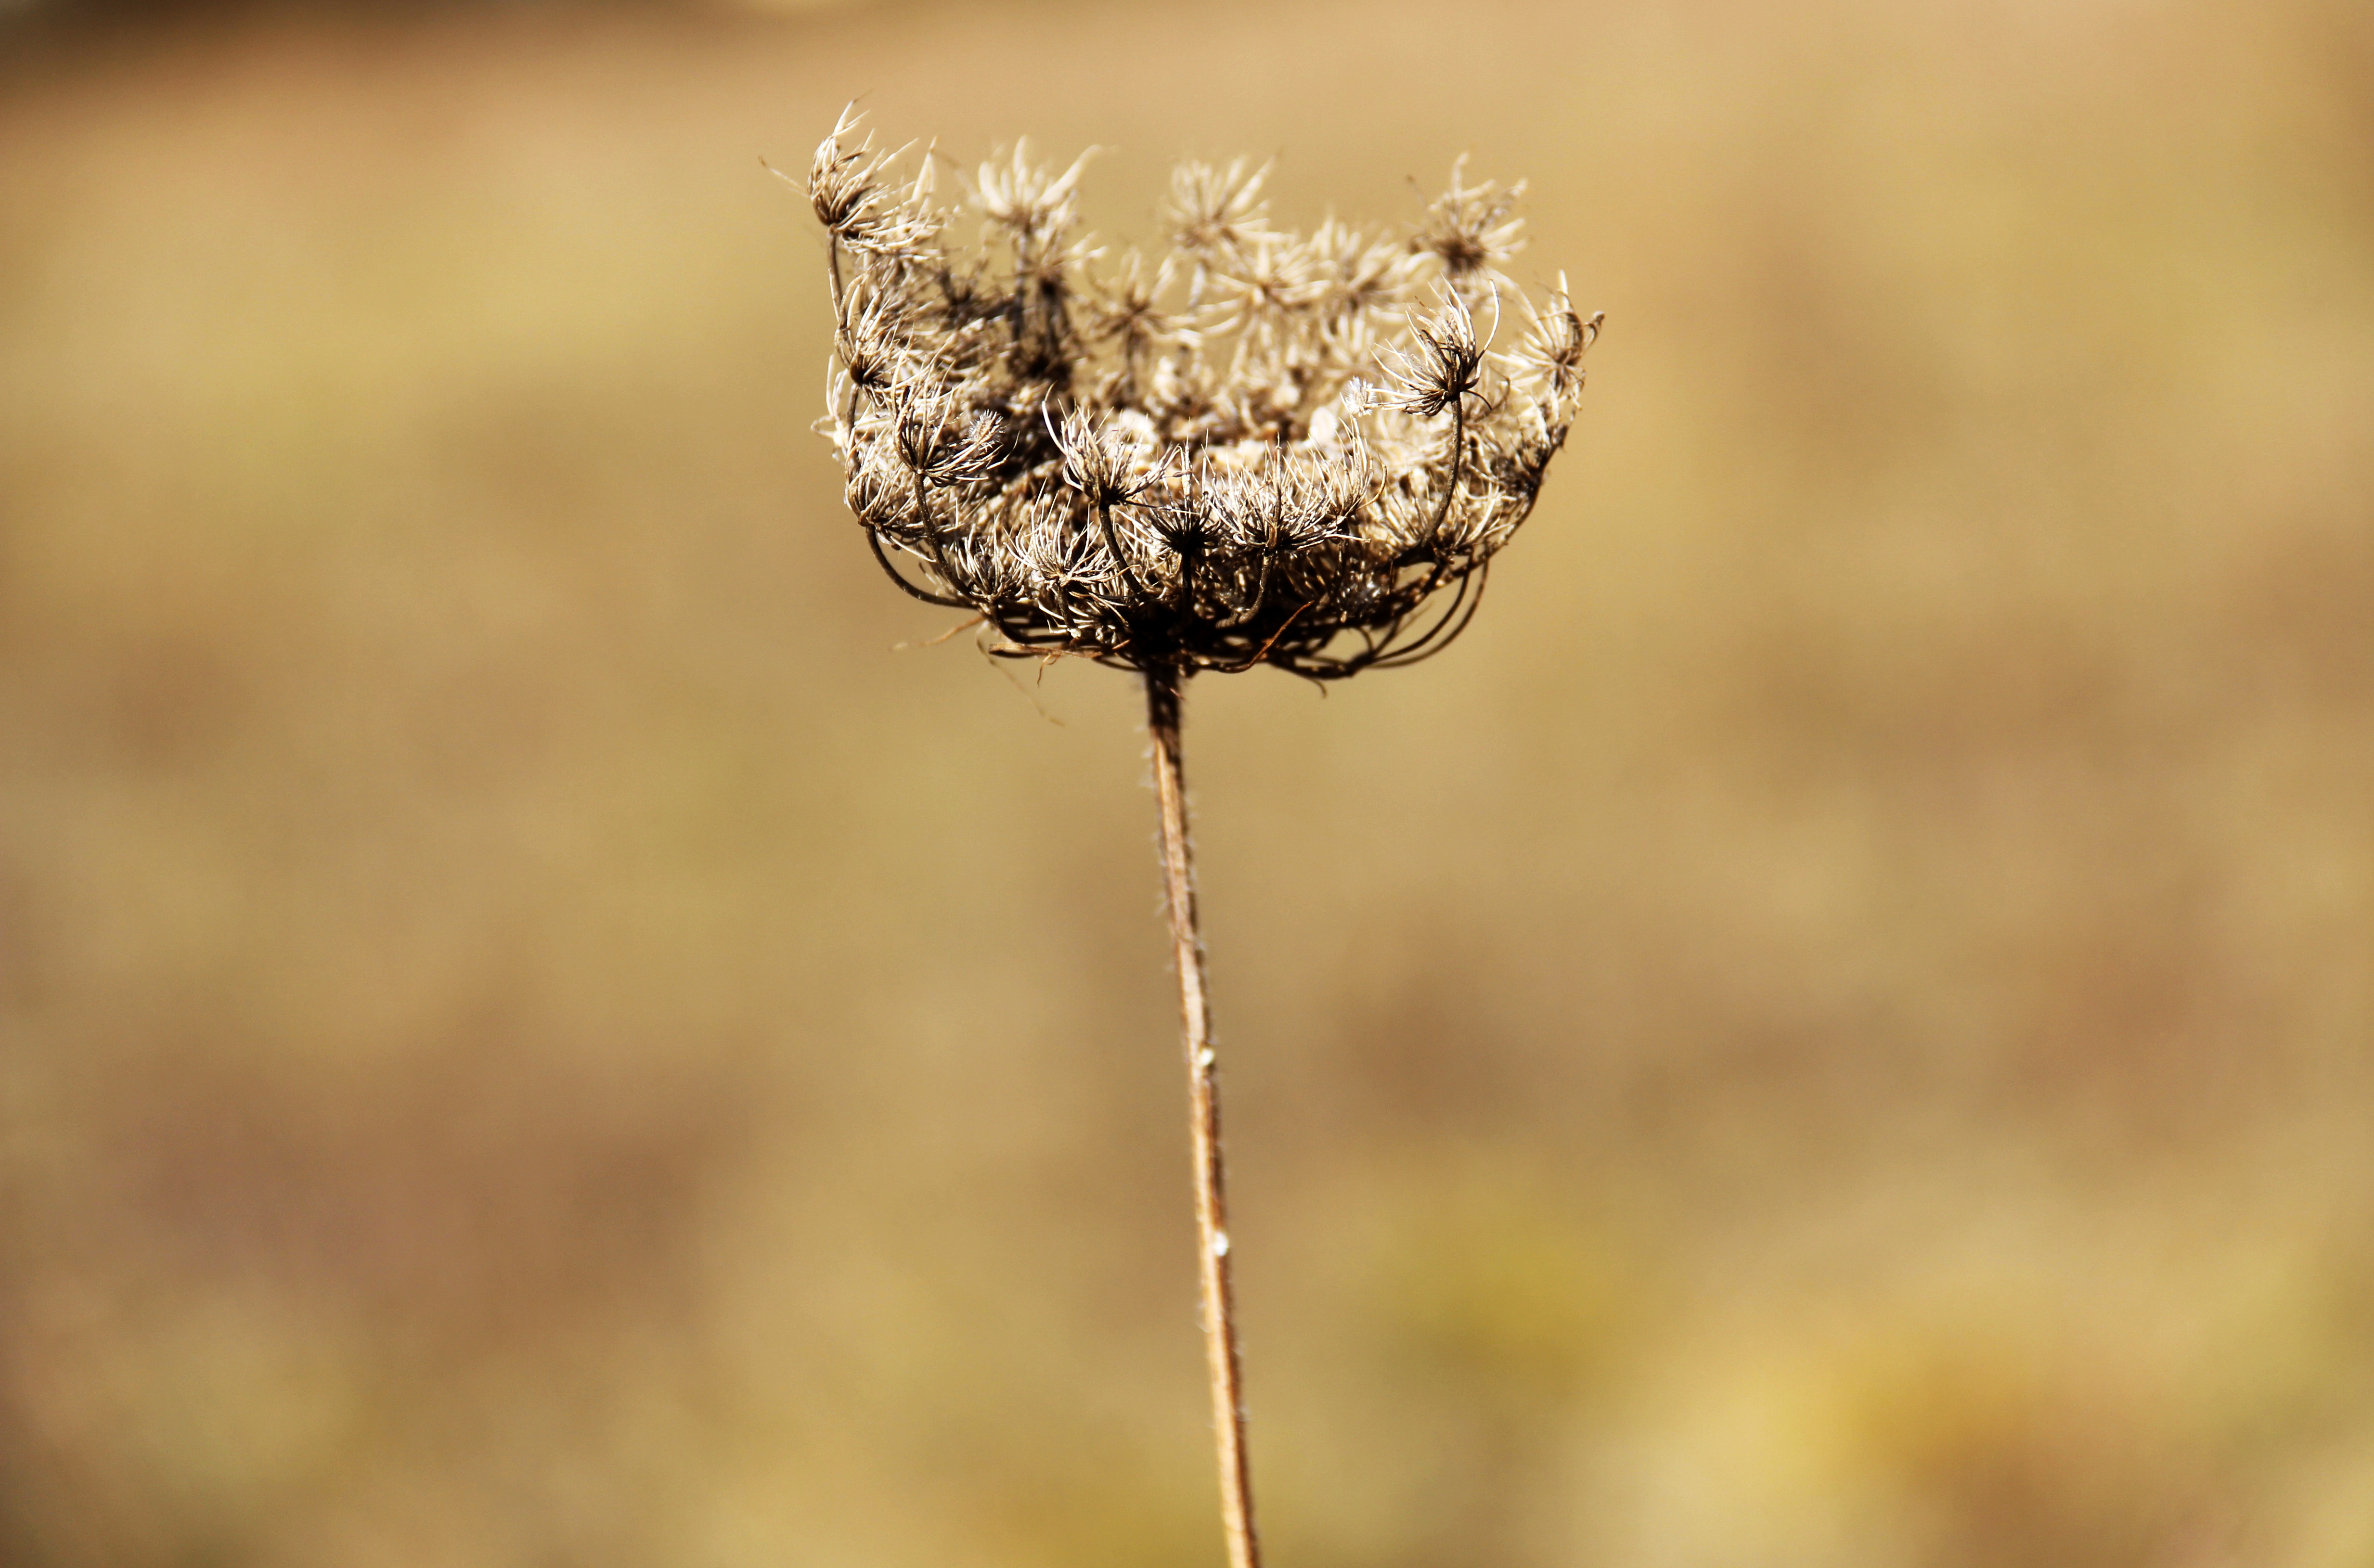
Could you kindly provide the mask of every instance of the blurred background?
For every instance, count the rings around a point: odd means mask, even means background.
[[[845,99],[968,162],[1024,134],[1052,155],[1096,143],[1087,215],[1100,233],[1143,239],[1175,158],[1275,155],[1276,217],[1411,217],[1463,150],[1479,174],[1530,178],[1535,239],[1518,269],[1609,313],[1580,429],[1471,634],[1448,658],[1320,693],[1272,672],[1196,683],[1188,739],[1228,1090],[1255,1462],[1279,1568],[2374,1564],[2374,14],[2358,0],[1579,0],[419,6],[14,4],[0,34],[0,1562],[27,1568],[1209,1565],[1219,1551],[1193,1282],[1184,1117],[1134,690],[1110,671],[993,665],[879,580],[817,437],[828,316],[816,226],[759,160],[799,171]]]

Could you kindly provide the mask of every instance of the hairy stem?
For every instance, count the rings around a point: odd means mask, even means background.
[[[1229,1568],[1259,1568],[1260,1559],[1246,1446],[1240,1352],[1235,1321],[1219,1106],[1204,961],[1193,888],[1180,739],[1182,670],[1157,665],[1146,669],[1149,731],[1161,823],[1160,844],[1167,907],[1180,988],[1182,1038],[1188,1067],[1202,1305]]]

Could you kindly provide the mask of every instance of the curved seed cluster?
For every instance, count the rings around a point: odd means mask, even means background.
[[[1462,169],[1413,229],[1388,235],[1328,219],[1307,237],[1270,227],[1261,192],[1267,169],[1183,163],[1172,176],[1167,253],[1151,265],[1134,250],[1102,269],[1103,252],[1075,234],[1079,161],[1059,173],[1031,163],[1021,146],[966,181],[983,242],[970,253],[944,242],[955,215],[934,202],[935,160],[927,150],[910,175],[844,114],[815,155],[807,192],[829,237],[837,339],[824,429],[845,464],[847,501],[892,580],[926,602],[978,612],[1004,656],[1077,654],[1129,669],[1244,669],[1263,661],[1322,680],[1423,658],[1455,638],[1476,608],[1487,563],[1524,520],[1571,425],[1599,316],[1580,318],[1561,287],[1536,304],[1499,271],[1522,244],[1516,187],[1464,183]],[[1512,305],[1527,318],[1511,349],[1493,348]]]

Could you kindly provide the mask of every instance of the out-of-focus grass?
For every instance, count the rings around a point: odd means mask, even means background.
[[[796,168],[846,96],[962,158],[1012,135],[1104,146],[1090,200],[1105,232],[1140,232],[1175,155],[1276,152],[1282,214],[1402,215],[1457,151],[1534,181],[1537,262],[1611,314],[1578,445],[1454,655],[1319,697],[1267,674],[1198,685],[1190,729],[1231,1109],[1257,1459],[1279,1562],[1335,1566],[2374,1562],[2374,33],[2353,5],[1695,4],[1675,6],[890,7],[757,22],[556,14],[38,41],[0,70],[0,1560],[38,1564],[1205,1562],[1213,1556],[1178,1106],[1131,692],[1092,669],[1010,681],[961,646],[891,653],[942,623],[875,579],[808,422],[826,348],[818,252],[805,214],[755,158]]]

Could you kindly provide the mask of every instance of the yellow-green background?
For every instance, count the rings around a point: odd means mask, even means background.
[[[1183,1114],[1134,693],[1113,672],[992,665],[880,582],[815,435],[828,337],[820,243],[803,203],[758,162],[798,170],[844,99],[964,160],[1024,133],[1053,155],[1098,143],[1087,208],[1101,233],[1141,238],[1175,157],[1275,154],[1277,217],[1407,216],[1463,149],[1479,173],[1530,178],[1535,241],[1518,267],[1609,313],[1580,428],[1469,637],[1443,660],[1326,695],[1269,672],[1195,684],[1188,735],[1229,1108],[1255,1458],[1275,1568],[2368,1568],[2374,1563],[2374,14],[2356,0],[886,4],[827,8],[16,18],[0,51],[0,1560],[29,1568],[1174,1567],[1218,1561],[1193,1287]]]

